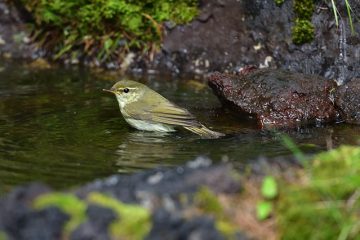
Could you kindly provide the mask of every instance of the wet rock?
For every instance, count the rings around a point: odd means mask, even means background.
[[[229,165],[225,165],[209,166],[208,160],[199,159],[194,162],[190,162],[187,166],[182,166],[172,169],[156,169],[138,173],[128,176],[116,175],[101,181],[96,181],[85,186],[79,189],[76,193],[81,197],[86,196],[89,192],[96,191],[105,193],[109,193],[124,202],[130,203],[139,202],[148,202],[148,204],[155,205],[159,196],[176,196],[182,193],[193,193],[197,191],[200,186],[206,186],[215,192],[231,193],[238,192],[241,188],[240,183],[234,180],[231,175],[232,169]]]
[[[167,30],[163,41],[162,52],[158,54],[153,64],[162,69],[168,69],[174,72],[192,72],[205,73],[211,71],[221,71],[236,72],[238,68],[250,65],[283,69],[308,74],[315,74],[331,79],[341,78],[347,81],[355,77],[360,77],[360,64],[358,60],[360,45],[360,35],[351,33],[344,0],[336,4],[344,22],[339,28],[335,24],[331,2],[317,1],[315,11],[312,17],[312,22],[315,28],[315,37],[313,42],[298,46],[292,43],[292,29],[295,17],[293,9],[293,1],[286,1],[280,6],[276,5],[274,0],[265,0],[261,1],[247,0],[242,1],[234,0],[222,1],[221,5],[217,1],[205,0],[200,2],[200,13],[198,18],[186,25],[177,26]],[[350,0],[349,3],[354,10],[352,15],[359,15],[360,2],[356,0]],[[197,60],[208,61],[208,66],[196,66]],[[355,21],[354,24],[355,32],[360,33],[360,23]]]
[[[110,209],[103,207],[95,205],[89,205],[86,212],[87,216],[87,221],[79,226],[71,235],[70,239],[75,240],[85,240],[89,239],[98,240],[109,240],[111,239],[108,233],[108,229],[110,224],[117,218],[116,214]]]
[[[184,218],[177,217],[163,209],[159,209],[154,213],[153,218],[153,228],[145,240],[167,239],[171,240],[180,239],[204,239],[219,240],[226,239],[217,230],[214,225],[214,220],[206,217],[201,217],[195,218],[189,221]]]
[[[333,98],[332,94],[336,87],[335,82],[327,80],[318,76],[308,75],[279,70],[273,70],[258,70],[248,71],[244,74],[235,75],[216,73],[209,76],[209,84],[212,88],[217,96],[221,99],[224,104],[234,107],[241,112],[253,116],[258,122],[261,127],[294,127],[306,124],[316,124],[320,123],[333,122],[337,120],[337,112],[333,102]]]
[[[17,223],[16,227],[13,227],[17,230],[10,235],[15,239],[33,240],[44,239],[60,239],[63,234],[63,228],[65,223],[69,220],[69,216],[58,209],[59,208],[52,207],[51,207],[37,211],[31,210],[21,218]]]
[[[62,231],[62,227],[69,217],[56,208],[50,208],[37,211],[33,210],[31,206],[32,201],[38,196],[45,193],[49,193],[50,189],[44,185],[38,184],[32,184],[30,185],[16,188],[4,198],[0,200],[0,228],[8,235],[10,239],[25,239],[29,240],[42,239],[60,239]]]
[[[351,81],[341,86],[336,90],[335,99],[335,103],[336,105],[339,109],[343,120],[349,123],[358,124],[360,124],[360,79],[358,78],[359,79],[354,79]]]

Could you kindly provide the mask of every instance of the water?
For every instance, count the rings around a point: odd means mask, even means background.
[[[204,82],[186,79],[172,79],[166,76],[149,76],[138,80],[146,84],[178,104],[187,108],[206,125],[229,135],[225,138],[214,140],[203,140],[190,132],[182,131],[171,134],[161,134],[134,130],[127,125],[120,113],[114,96],[100,90],[109,87],[121,76],[93,72],[82,69],[53,68],[49,69],[35,69],[23,64],[3,61],[0,65],[0,192],[8,191],[11,187],[31,181],[39,181],[44,182],[57,189],[72,187],[97,178],[120,172],[127,173],[149,168],[182,164],[200,155],[209,157],[215,161],[227,160],[236,163],[245,164],[260,155],[269,156],[282,156],[291,154],[279,141],[279,137],[271,133],[257,130],[254,122],[247,120],[238,120],[240,116],[232,114],[230,110],[222,109],[220,103]],[[288,132],[305,153],[314,153],[342,143],[354,144],[358,143],[360,127],[342,124],[330,127],[310,128],[299,131]]]

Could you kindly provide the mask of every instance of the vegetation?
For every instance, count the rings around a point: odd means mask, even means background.
[[[150,218],[150,214],[148,210],[138,205],[130,204],[125,204],[109,196],[95,192],[90,194],[89,194],[86,200],[81,200],[72,194],[62,193],[51,193],[40,196],[34,201],[33,205],[35,209],[42,209],[51,206],[57,207],[70,216],[70,218],[65,227],[65,236],[69,236],[78,226],[86,220],[86,210],[89,204],[96,204],[113,210],[117,214],[118,218],[111,224],[110,229],[113,239],[143,239],[150,230],[151,226]],[[1,234],[0,239],[1,240]]]
[[[294,10],[296,17],[294,21],[294,25],[292,31],[292,38],[294,43],[299,45],[313,41],[314,35],[314,27],[311,21],[312,16],[314,11],[314,0],[293,0]],[[350,27],[353,34],[354,30],[352,14],[353,10],[348,0],[344,0],[349,21]],[[332,10],[334,15],[336,26],[339,26],[339,12],[337,8],[336,4],[334,0],[326,0],[331,2]],[[285,0],[274,0],[276,4],[280,6]]]
[[[228,239],[236,239],[235,237],[238,230],[238,226],[234,225],[229,218],[225,213],[225,211],[218,198],[211,190],[203,186],[194,196],[194,206],[203,212],[209,214],[213,216],[215,220],[215,225],[218,231],[224,235]]]
[[[299,173],[300,179],[293,183],[283,183],[277,205],[277,214],[278,224],[281,236],[284,239],[359,239],[360,231],[360,147],[343,146],[338,149],[319,154],[312,161],[305,165],[305,172]]]
[[[89,202],[97,204],[111,209],[118,215],[118,219],[111,224],[110,231],[113,239],[144,239],[150,230],[151,229],[150,212],[146,209],[138,205],[132,204],[125,204],[109,196],[103,194],[97,193],[91,193],[88,197]]]
[[[38,41],[42,46],[56,53],[55,59],[62,57],[65,54],[71,54],[72,58],[87,57],[95,57],[100,61],[111,59],[120,58],[131,49],[143,50],[143,52],[155,50],[162,36],[162,23],[169,21],[178,24],[189,22],[197,13],[197,0],[151,0],[143,1],[121,0],[69,0],[65,1],[59,0],[21,0],[25,5],[26,9],[34,16],[34,39]]]
[[[286,0],[274,0],[277,5],[279,5],[284,4],[282,3]]]
[[[4,240],[8,239],[8,238],[5,232],[0,231],[0,240]]]
[[[261,193],[262,197],[266,200],[261,200],[257,205],[256,207],[257,211],[257,218],[260,220],[264,220],[270,216],[270,215],[273,211],[273,203],[269,200],[274,200],[278,195],[278,188],[277,183],[274,177],[272,176],[265,176],[263,180],[261,188]]]
[[[351,27],[351,32],[353,33],[355,32],[353,24],[352,13],[353,10],[352,10],[351,6],[348,1],[349,0],[345,0],[345,2],[347,13],[349,19],[350,29]],[[336,24],[336,26],[339,26],[339,15],[338,10],[336,4],[334,0],[331,0],[331,3],[335,20]]]
[[[81,223],[85,221],[86,217],[86,204],[75,196],[71,194],[61,193],[49,193],[51,194],[46,194],[39,197],[35,200],[33,204],[35,209],[40,209],[45,208],[51,206],[55,206],[62,210],[62,211],[70,216],[70,220],[67,223],[65,227],[65,234],[68,235],[78,227]]]
[[[296,17],[292,31],[292,38],[294,43],[299,45],[305,43],[310,42],[313,40],[314,36],[314,27],[312,23],[311,22],[311,18],[314,11],[314,4],[313,0],[294,0],[294,10]]]

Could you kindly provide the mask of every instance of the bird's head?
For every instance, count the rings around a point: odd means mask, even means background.
[[[146,91],[147,87],[144,85],[138,82],[130,80],[121,80],[113,85],[110,90],[106,89],[103,89],[103,91],[110,92],[116,95],[116,97],[121,108],[123,108],[126,104],[137,101],[144,93]]]

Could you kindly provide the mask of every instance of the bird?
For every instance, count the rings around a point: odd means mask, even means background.
[[[109,89],[103,89],[103,91],[109,92],[115,94],[122,115],[127,123],[136,129],[145,131],[166,132],[175,132],[177,127],[182,127],[196,134],[205,139],[213,139],[225,136],[225,134],[210,130],[198,121],[196,119],[189,111],[173,103],[155,91],[143,84],[135,81],[125,79],[117,82]]]

